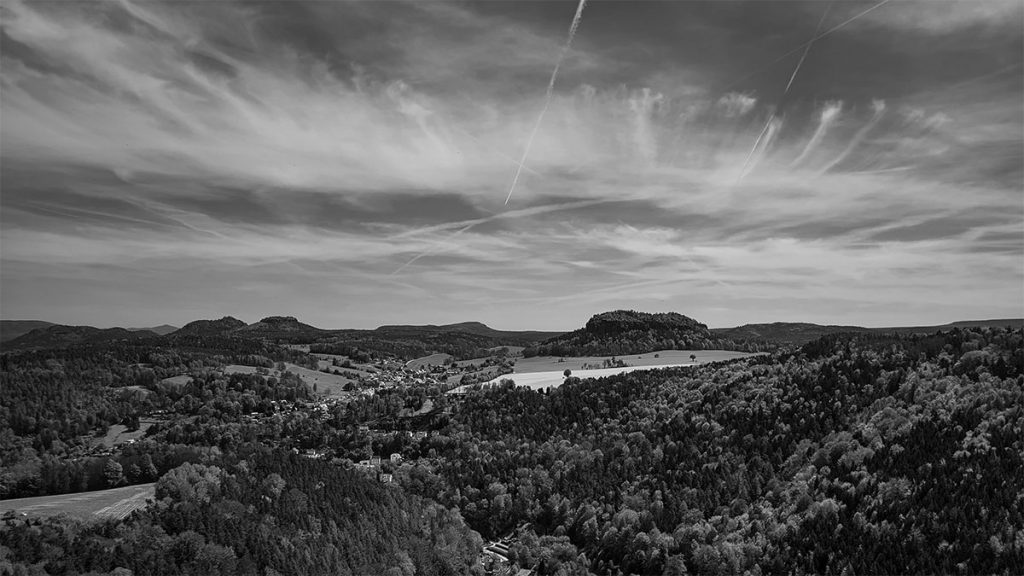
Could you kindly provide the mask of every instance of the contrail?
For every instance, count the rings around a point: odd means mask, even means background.
[[[558,211],[585,207],[612,202],[621,200],[600,199],[602,200],[586,200],[534,207],[504,212],[481,218],[427,227],[399,234],[392,238],[402,238],[418,234],[444,231],[460,225],[460,228],[441,241],[437,242],[426,250],[418,254],[390,274],[394,276],[423,257],[434,253],[443,246],[449,244],[451,240],[478,225],[497,220],[536,215]]]
[[[505,201],[505,206],[509,202],[519,179],[522,168],[526,161],[533,143],[542,121],[549,107],[553,94],[554,87],[560,67],[570,48],[572,42],[580,23],[585,5],[587,0],[580,0],[569,30],[567,42],[562,49],[554,67],[546,92],[544,105],[534,125],[526,144],[521,158],[517,165],[515,174]]]
[[[748,155],[737,181],[738,184],[744,178],[759,164],[765,153],[781,126],[782,121],[776,117],[773,113],[756,141],[753,147]]]
[[[758,69],[753,71],[729,84],[722,89],[723,92],[727,91],[734,86],[745,80],[780,62],[789,56],[803,49],[809,44],[828,36],[856,20],[892,1],[893,0],[881,0],[881,1],[835,26],[815,36],[807,42],[796,47],[780,56],[774,60],[763,65]]]
[[[446,244],[456,237],[468,230],[479,223],[478,221],[474,221],[458,230],[452,234],[442,242],[437,243],[428,249],[418,254],[404,264],[393,272],[392,271],[391,276],[397,275],[407,267],[414,263],[423,257],[435,252],[439,248]]]
[[[540,176],[540,173],[519,163],[516,159],[505,154],[491,147],[491,151],[502,158],[516,165],[522,169],[535,175]],[[453,128],[469,137],[482,146],[489,146],[476,136],[465,130],[457,127]]]
[[[824,174],[845,160],[864,139],[868,133],[880,120],[884,113],[886,106],[884,100],[873,100],[872,105],[874,110],[874,114],[870,121],[857,132],[844,151],[837,157],[819,171],[819,174]]]
[[[772,136],[770,136],[766,142],[761,154],[758,155],[758,160],[751,165],[750,164],[761,140],[768,132],[775,119],[775,115],[773,112],[770,116],[764,128],[761,132],[747,157],[743,167],[737,180],[737,184],[748,174],[759,161]],[[819,20],[811,40],[805,44],[805,48],[803,53],[797,63],[785,88],[781,98],[785,98],[812,46],[829,11],[831,5],[829,4]],[[770,132],[774,134],[775,129]]]
[[[824,137],[827,131],[838,117],[842,108],[842,102],[837,102],[833,103],[826,103],[825,107],[822,111],[819,124],[812,137],[808,142],[801,154],[790,164],[790,167],[795,167],[807,157],[817,146]]]
[[[805,49],[794,70],[788,82],[784,91],[783,96],[787,94],[796,77],[796,76],[809,52],[814,41],[813,39],[807,43]],[[831,4],[828,4],[817,25],[814,34],[817,35],[824,21],[828,14]]]
[[[748,167],[762,139],[768,131],[775,117],[775,113],[772,113],[756,140],[752,148],[748,154],[741,169],[740,174],[737,180],[737,184],[745,176]]]

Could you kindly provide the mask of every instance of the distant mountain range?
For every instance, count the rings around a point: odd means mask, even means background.
[[[124,340],[133,340],[145,338],[158,338],[159,334],[146,330],[128,330],[124,328],[113,328],[103,329],[87,326],[50,325],[42,328],[37,328],[8,341],[3,342],[3,347],[13,349],[27,349],[58,348],[83,344],[91,344]]]
[[[178,330],[179,328],[171,325],[163,324],[163,325],[152,327],[144,327],[140,328],[136,327],[130,327],[126,329],[132,331],[147,331],[155,333],[162,336],[173,332]]]
[[[619,310],[594,315],[582,329],[566,333],[547,331],[505,331],[493,329],[478,321],[444,325],[384,325],[372,330],[347,329],[331,330],[318,328],[288,316],[269,316],[251,325],[230,316],[215,320],[196,320],[180,328],[164,325],[148,328],[97,328],[89,326],[68,326],[33,320],[0,320],[0,341],[5,349],[40,349],[125,340],[153,339],[171,346],[178,340],[210,337],[298,344],[309,344],[382,351],[408,356],[436,351],[467,354],[483,349],[501,346],[524,346],[530,355],[601,355],[641,353],[661,349],[696,349],[723,348],[757,350],[800,345],[830,334],[880,332],[917,332],[928,333],[956,328],[987,326],[1024,326],[1024,319],[1000,319],[957,322],[936,326],[875,328],[780,322],[711,329],[694,319],[674,312],[653,314],[633,311]]]
[[[759,324],[749,324],[732,328],[718,328],[710,330],[717,336],[736,341],[765,341],[785,345],[801,345],[827,335],[841,333],[931,333],[959,328],[1007,326],[1024,327],[1024,319],[993,319],[989,320],[964,321],[932,326],[867,328],[858,326],[821,325],[809,323],[788,323],[782,322]]]

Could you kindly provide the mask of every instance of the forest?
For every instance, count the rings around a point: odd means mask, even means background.
[[[224,362],[305,361],[297,351],[269,346],[205,353],[129,344],[0,356],[0,419],[6,496],[65,491],[113,483],[157,481],[157,502],[122,522],[84,524],[65,518],[7,520],[0,528],[0,574],[111,574],[124,567],[136,574],[484,574],[482,541],[511,537],[510,561],[539,575],[608,574],[1022,574],[1024,565],[1024,329],[961,328],[928,334],[851,334],[826,336],[796,349],[732,361],[578,381],[544,392],[500,384],[452,397],[427,389],[393,389],[320,408],[301,380],[237,374],[226,378],[210,368]],[[156,411],[169,415],[136,443],[104,458],[71,460],[82,435]],[[350,463],[393,452],[404,458],[385,467],[395,481],[385,485]],[[187,386],[169,387],[160,380],[183,370],[195,376]],[[434,411],[411,419],[398,415],[432,400]],[[323,460],[299,456],[310,449],[325,452]],[[112,460],[125,472],[106,478]]]

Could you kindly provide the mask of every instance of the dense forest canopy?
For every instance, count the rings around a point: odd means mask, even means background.
[[[845,334],[825,336],[792,351],[692,367],[646,371],[586,381],[572,378],[556,390],[535,391],[502,383],[453,398],[432,387],[398,386],[326,405],[295,375],[223,374],[218,368],[233,361],[254,366],[310,360],[301,351],[222,335],[179,336],[182,348],[128,342],[0,355],[1,488],[7,496],[62,492],[157,480],[157,504],[123,521],[83,525],[69,519],[9,520],[0,525],[0,573],[113,573],[120,567],[143,573],[310,574],[314,573],[435,574],[483,573],[490,556],[481,553],[481,541],[509,537],[509,561],[540,574],[1024,574],[1024,329],[961,328],[935,334]],[[107,455],[79,457],[87,436],[156,412],[165,415],[138,442]],[[391,485],[351,463],[380,455]],[[185,373],[189,380],[173,385],[164,378]]]

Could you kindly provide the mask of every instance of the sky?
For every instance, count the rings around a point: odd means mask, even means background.
[[[680,312],[716,328],[757,322],[794,321],[871,326],[932,325],[957,320],[1024,316],[1024,2],[995,0],[589,2],[566,49],[577,1],[145,2],[131,1],[11,2],[0,6],[0,317],[97,326],[143,326],[233,315],[250,323],[268,315],[290,315],[323,328],[479,321],[500,329],[574,330],[595,313],[616,309]]]

